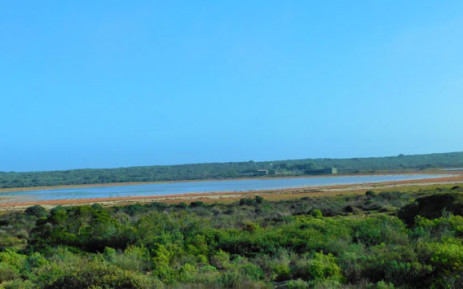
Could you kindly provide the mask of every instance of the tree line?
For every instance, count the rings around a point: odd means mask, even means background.
[[[391,157],[332,159],[327,158],[319,159],[308,159],[256,162],[252,161],[244,162],[212,163],[157,166],[132,167],[108,169],[86,169],[55,171],[31,172],[0,172],[0,188],[48,186],[129,182],[144,182],[190,180],[213,179],[224,179],[244,177],[259,177],[263,175],[274,176],[294,176],[324,173],[325,169],[336,168],[339,173],[372,173],[380,171],[405,170],[420,170],[434,168],[463,166],[463,152],[450,153],[417,155],[402,155]]]

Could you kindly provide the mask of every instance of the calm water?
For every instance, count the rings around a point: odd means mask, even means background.
[[[234,192],[281,189],[333,185],[353,184],[425,179],[445,177],[447,175],[375,175],[373,176],[344,176],[293,178],[271,179],[230,180],[166,183],[97,187],[56,189],[18,192],[4,193],[0,193],[0,202],[44,200],[94,198],[141,196],[152,196],[195,193],[230,192]]]

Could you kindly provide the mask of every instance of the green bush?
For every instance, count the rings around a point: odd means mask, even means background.
[[[230,258],[230,254],[221,250],[218,250],[210,259],[210,264],[214,266],[219,269],[223,269],[228,267],[229,266]]]
[[[376,193],[373,191],[370,190],[366,191],[365,195],[368,197],[372,197],[376,196]]]
[[[385,216],[374,218],[369,218],[358,222],[354,227],[354,241],[363,243],[367,246],[371,246],[379,244],[384,242],[394,244],[403,244],[408,241],[408,237],[406,233],[406,229],[404,225],[401,221],[396,218],[389,217]]]
[[[263,287],[261,282],[264,278],[263,270],[257,266],[249,262],[243,258],[238,258],[232,262],[224,273],[219,276],[219,281],[224,287],[229,288],[246,288],[247,286],[256,287]]]
[[[175,208],[181,209],[185,209],[187,208],[187,204],[183,202],[173,205],[175,206]]]
[[[313,258],[309,259],[307,269],[310,277],[316,281],[320,281],[329,280],[340,282],[343,280],[343,276],[341,275],[341,271],[340,267],[336,264],[336,259],[333,255],[329,254],[318,253],[314,253]]]
[[[0,262],[6,264],[10,265],[18,269],[22,269],[24,266],[26,262],[27,256],[15,252],[11,250],[7,250],[4,252],[0,252]]]
[[[248,198],[242,198],[241,200],[240,198],[239,205],[242,206],[252,206],[256,204],[256,199]]]
[[[39,205],[35,205],[35,206],[28,207],[25,211],[25,214],[31,216],[33,216],[37,218],[42,218],[47,216],[47,212],[45,208]]]
[[[286,286],[290,288],[395,288],[463,288],[463,217],[446,210],[439,212],[438,217],[430,219],[415,215],[413,225],[408,227],[394,215],[403,202],[416,195],[394,192],[367,197],[363,196],[308,198],[275,202],[271,201],[260,202],[258,196],[230,204],[191,204],[187,209],[178,209],[176,205],[156,203],[107,208],[98,205],[71,207],[56,207],[46,216],[37,218],[32,207],[27,214],[6,212],[0,218],[0,288],[161,288],[270,288],[274,286]],[[360,208],[366,205],[388,208],[388,215],[376,211],[361,215]],[[433,194],[436,190],[425,190],[418,192],[419,197]],[[353,208],[353,214],[344,213],[347,206]],[[451,191],[443,187],[442,192]]]
[[[194,208],[197,207],[204,207],[205,205],[205,203],[200,201],[194,201],[190,203],[190,207]]]
[[[0,264],[0,283],[13,280],[20,278],[20,274],[19,269],[9,264],[2,262]]]
[[[34,283],[29,280],[15,279],[17,280],[14,280],[3,283],[1,288],[8,289],[32,289],[37,288],[34,284]]]
[[[125,270],[128,270],[136,272],[141,272],[146,271],[152,267],[151,257],[147,249],[133,246],[130,246],[122,252],[117,252],[111,248],[105,248],[105,252],[104,254],[107,258],[109,262]]]
[[[323,213],[320,211],[322,210],[314,209],[311,213],[312,216],[316,218],[321,218],[323,217]]]
[[[289,265],[285,264],[278,264],[273,267],[273,270],[276,275],[276,276],[275,280],[280,281],[284,280],[288,280],[290,277],[291,269]]]
[[[74,268],[69,272],[65,274],[51,284],[48,285],[44,288],[51,289],[70,289],[93,288],[125,288],[142,289],[161,288],[162,284],[145,275],[123,270],[115,266],[111,266],[103,263],[95,262],[90,262],[79,268]]]
[[[463,215],[463,194],[459,193],[442,193],[436,194],[419,198],[413,203],[402,207],[398,213],[398,217],[410,226],[414,225],[415,218],[419,215],[426,218],[430,219],[434,219],[443,216],[443,212],[447,212],[451,213],[455,215]]]
[[[387,283],[383,281],[380,281],[375,284],[368,286],[368,289],[395,289],[394,285],[391,282]]]
[[[301,279],[296,279],[298,280],[292,280],[288,281],[286,285],[288,289],[306,289],[310,287],[309,283]]]
[[[463,245],[461,239],[455,239],[451,238],[446,240],[443,242],[436,242],[427,244],[429,250],[432,252],[431,262],[438,271],[452,273],[456,274],[459,273],[463,273]]]
[[[20,239],[14,236],[4,234],[0,234],[0,249],[5,250],[5,249],[18,250],[24,249],[26,245],[27,241],[24,239]]]

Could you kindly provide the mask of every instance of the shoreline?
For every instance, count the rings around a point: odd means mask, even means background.
[[[463,184],[463,174],[459,174],[446,177],[415,180],[397,181],[392,181],[376,183],[365,183],[338,185],[323,185],[306,187],[283,189],[253,191],[233,192],[192,193],[157,196],[146,196],[99,198],[71,199],[34,201],[15,201],[4,203],[0,203],[0,211],[14,211],[23,210],[28,207],[34,205],[40,205],[48,207],[52,207],[62,205],[68,206],[75,205],[81,205],[97,203],[104,206],[127,205],[125,204],[156,202],[157,201],[168,203],[199,201],[207,202],[228,201],[233,201],[245,197],[250,197],[258,195],[264,196],[268,200],[300,197],[307,196],[321,196],[363,193],[367,190],[395,188],[414,186],[441,185]]]
[[[309,178],[326,177],[339,177],[362,176],[394,175],[423,175],[434,174],[455,175],[459,175],[462,173],[437,170],[430,170],[428,171],[378,171],[374,173],[343,174],[319,175],[282,176],[278,176],[272,177],[273,176],[251,177],[236,178],[214,179],[205,179],[183,180],[162,181],[136,182],[107,183],[89,184],[66,185],[48,186],[26,187],[4,188],[0,188],[0,197],[2,193],[49,190],[60,189],[86,188],[99,187],[127,186],[136,185],[163,184],[177,183],[194,182],[226,181],[245,180],[260,180],[283,179]]]

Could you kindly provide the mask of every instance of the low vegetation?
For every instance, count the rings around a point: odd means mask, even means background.
[[[415,193],[369,191],[362,195],[307,198],[270,202],[260,197],[246,198],[231,204],[206,204],[199,201],[169,205],[162,203],[139,204],[104,208],[97,204],[90,206],[56,207],[50,210],[35,205],[22,212],[6,213],[0,216],[0,288],[366,288],[463,288],[463,219],[460,208],[463,197],[463,189],[456,186],[436,189],[423,189]]]

